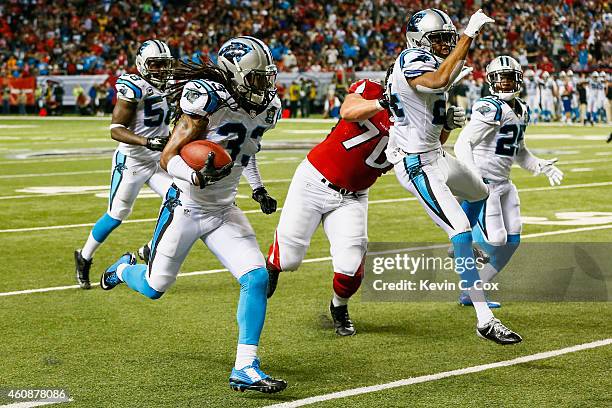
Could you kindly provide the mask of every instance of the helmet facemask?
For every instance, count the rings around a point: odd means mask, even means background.
[[[523,76],[522,72],[514,70],[506,70],[502,71],[497,71],[487,75],[487,80],[491,88],[491,93],[497,96],[502,100],[509,101],[515,98],[519,94],[522,89],[523,80]]]
[[[173,65],[173,59],[162,57],[150,57],[145,60],[146,73],[143,73],[143,77],[157,87],[163,90],[171,76]]]
[[[429,48],[432,54],[442,59],[447,58],[456,46],[458,37],[457,33],[453,31],[442,30],[430,32],[424,35],[422,40],[420,46],[425,46]]]
[[[267,106],[276,94],[276,90],[275,86],[277,74],[277,68],[273,65],[269,65],[263,70],[252,70],[243,76],[243,84],[240,84],[237,88],[241,95],[247,100],[256,105],[262,105]]]

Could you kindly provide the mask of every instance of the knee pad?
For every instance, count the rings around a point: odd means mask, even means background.
[[[306,252],[307,247],[299,245],[293,245],[285,243],[280,244],[278,238],[278,232],[275,233],[274,243],[270,246],[267,258],[267,265],[279,271],[295,271],[301,264]]]
[[[353,276],[350,276],[342,273],[336,272],[334,273],[333,284],[333,289],[336,294],[337,295],[342,298],[350,298],[359,288],[361,284],[363,277],[364,263],[365,259],[364,257],[361,263],[355,272]]]
[[[354,276],[363,265],[364,255],[366,251],[366,245],[355,245],[332,255],[334,271],[349,276]]]
[[[112,208],[107,212],[114,218],[123,221],[130,215],[132,210],[128,203],[122,202],[121,200],[117,200]]]

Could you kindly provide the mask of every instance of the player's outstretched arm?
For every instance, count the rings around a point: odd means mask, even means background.
[[[377,100],[370,100],[363,98],[360,94],[354,93],[346,95],[345,99],[340,108],[340,116],[345,120],[349,122],[358,122],[366,120],[370,118],[379,112],[389,107],[389,103],[384,97]]]
[[[525,145],[523,140],[516,156],[516,162],[523,168],[531,172],[536,176],[542,174],[546,175],[548,178],[551,186],[560,185],[563,178],[564,174],[559,168],[554,165],[559,159],[541,159],[533,155]]]
[[[469,49],[473,40],[483,25],[495,21],[483,13],[481,9],[472,15],[464,32],[453,51],[449,55],[442,63],[436,71],[426,73],[415,78],[409,81],[409,84],[419,92],[428,93],[436,93],[445,92],[454,82],[461,72]]]
[[[130,102],[124,99],[118,98],[112,114],[112,118],[110,127],[112,139],[124,143],[134,145],[147,146],[147,138],[138,135],[128,129],[129,124],[132,122],[136,115],[137,107],[137,103]]]

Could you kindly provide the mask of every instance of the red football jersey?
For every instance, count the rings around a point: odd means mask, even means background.
[[[361,122],[349,122],[341,119],[326,138],[311,150],[308,155],[308,159],[314,166],[329,182],[353,192],[363,190],[370,187],[380,175],[392,168],[391,164],[386,161],[385,151],[389,138],[388,134],[391,124],[387,110],[382,110],[369,119]],[[352,84],[349,89],[349,93],[358,93],[365,99],[373,100],[382,97],[384,90],[380,83],[364,79]]]

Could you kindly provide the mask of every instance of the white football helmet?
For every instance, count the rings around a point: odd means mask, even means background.
[[[574,74],[572,70],[568,70],[567,72],[567,76],[569,77],[573,77]]]
[[[240,100],[238,102],[249,110],[253,109],[257,110],[268,105],[276,94],[275,81],[276,83],[277,70],[270,50],[264,42],[251,36],[240,36],[229,40],[222,45],[218,53],[217,65],[227,74],[235,91]]]
[[[173,58],[168,46],[165,42],[158,40],[147,40],[142,44],[138,50],[136,58],[136,66],[141,77],[157,87],[163,89],[170,76],[173,63]]]
[[[531,69],[527,69],[524,74],[524,76],[530,79],[533,79],[535,76],[535,72]]]
[[[407,43],[409,48],[424,48],[441,60],[445,59],[446,56],[435,54],[433,47],[433,43],[442,42],[450,48],[449,53],[455,48],[458,36],[456,28],[447,14],[440,10],[431,8],[417,12],[410,19],[407,25],[406,34]]]
[[[486,67],[486,77],[492,94],[505,101],[509,101],[517,97],[522,89],[523,81],[523,74],[521,65],[513,58],[508,56],[499,56],[492,60]]]
[[[547,71],[543,71],[541,75],[541,78],[545,81],[550,77],[550,73]]]

